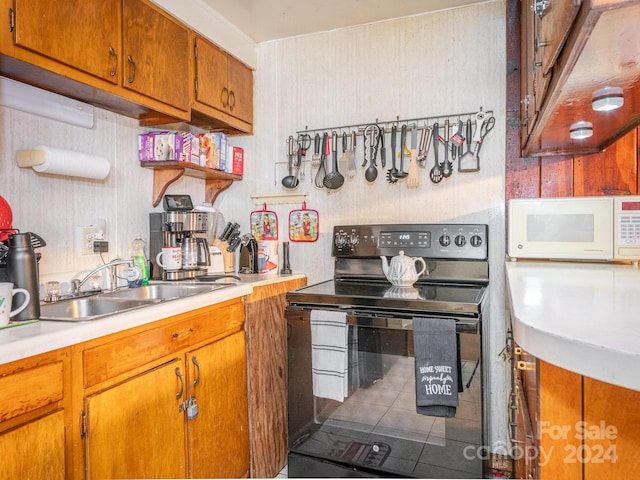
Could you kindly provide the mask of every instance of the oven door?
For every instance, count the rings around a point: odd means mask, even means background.
[[[348,365],[345,398],[341,401],[314,395],[312,361],[311,309],[291,305],[286,311],[288,326],[288,343],[289,477],[392,476],[426,478],[479,478],[483,477],[482,466],[483,440],[480,317],[456,319],[459,365],[459,405],[453,418],[434,417],[417,414],[416,407],[412,317],[378,316],[371,312],[349,312],[346,317]]]

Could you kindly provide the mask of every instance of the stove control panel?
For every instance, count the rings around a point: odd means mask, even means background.
[[[363,225],[341,226],[334,227],[332,255],[336,257],[373,257],[383,255],[396,255],[402,250],[406,255],[432,258],[469,259],[486,260],[488,256],[488,226],[483,224],[390,224],[388,225]]]

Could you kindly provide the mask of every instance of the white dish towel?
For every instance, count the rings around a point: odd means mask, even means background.
[[[320,310],[312,310],[311,317],[312,367],[313,389],[314,396],[324,398],[331,399],[342,402],[348,395],[348,377],[347,373],[348,367],[348,328],[346,324],[346,313]]]

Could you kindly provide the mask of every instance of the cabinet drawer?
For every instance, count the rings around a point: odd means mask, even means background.
[[[37,357],[0,366],[0,422],[2,422],[21,415],[54,404],[58,409],[62,404],[64,385],[64,363],[62,358],[52,358],[51,363],[38,363]]]
[[[166,356],[173,354],[183,349],[207,340],[225,336],[242,329],[244,322],[244,302],[237,302],[214,307],[208,307],[184,314],[153,324],[146,330],[138,332],[83,350],[84,378],[84,388],[90,387]]]

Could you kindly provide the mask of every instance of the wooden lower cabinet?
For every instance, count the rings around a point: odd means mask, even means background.
[[[582,454],[585,465],[584,480],[594,480],[606,478],[637,478],[640,467],[640,413],[638,407],[640,403],[640,391],[631,390],[584,377],[584,416],[583,420],[584,444]]]
[[[66,430],[68,410],[66,401],[69,388],[69,354],[67,349],[61,349],[0,366],[0,450],[2,457],[0,464],[0,479],[65,479],[69,470],[67,466],[71,456],[67,454],[66,442]]]
[[[249,436],[245,334],[244,330],[245,308],[242,298],[190,312],[127,331],[97,339],[79,347],[78,357],[83,360],[84,404],[83,413],[86,479],[116,478],[218,478],[247,477],[249,473]],[[191,398],[198,410],[197,416],[193,414],[195,407],[187,409]]]
[[[249,360],[249,380],[251,423],[251,450],[252,454],[251,473],[252,478],[274,478],[287,463],[288,448],[287,441],[287,325],[284,315],[286,292],[305,286],[307,282],[305,277],[257,287],[247,299],[247,321]]]
[[[0,478],[8,480],[17,479],[65,479],[65,420],[63,411],[57,411],[43,417],[30,421],[19,427],[0,434],[0,450],[3,456],[0,468]]]
[[[640,391],[631,390],[582,376],[535,358],[516,347],[514,378],[514,392],[520,399],[516,402],[512,396],[512,407],[515,411],[512,421],[514,437],[513,445],[515,478],[595,480],[606,478],[635,478],[640,467],[640,415],[636,406],[640,403]],[[526,427],[529,420],[531,429]]]
[[[186,476],[185,439],[185,415],[177,409],[184,396],[177,397],[179,390],[185,388],[184,368],[181,361],[175,360],[128,380],[104,391],[87,397],[85,413],[87,417],[86,452],[87,478],[98,479],[123,478],[156,478],[167,477],[180,478]],[[177,374],[182,376],[181,382]]]
[[[249,428],[248,411],[246,345],[244,330],[215,342],[188,353],[187,358],[191,374],[189,380],[190,397],[195,398],[198,409],[198,416],[187,422],[190,478],[240,478],[249,476]]]
[[[543,361],[538,360],[538,372],[539,418],[537,428],[538,442],[536,451],[541,479],[549,479],[578,480],[582,478],[582,469],[580,463],[571,458],[571,454],[580,448],[581,441],[575,429],[576,422],[580,421],[582,413],[581,384],[581,376]]]

